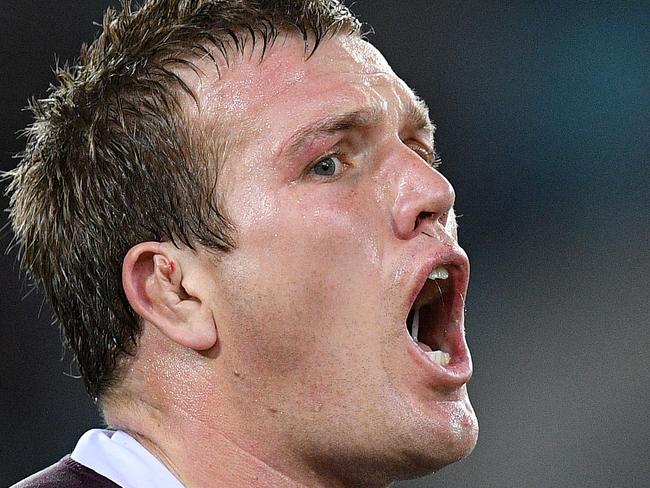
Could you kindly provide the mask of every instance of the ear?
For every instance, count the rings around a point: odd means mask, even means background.
[[[131,248],[124,259],[122,269],[122,282],[126,297],[134,311],[144,320],[152,324],[173,341],[185,347],[195,350],[208,350],[217,343],[217,332],[212,313],[198,291],[204,288],[193,282],[201,279],[202,273],[201,263],[195,253],[189,249],[180,249],[170,242],[143,242]]]

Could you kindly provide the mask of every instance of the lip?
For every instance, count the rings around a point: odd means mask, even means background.
[[[404,326],[404,336],[408,353],[419,369],[423,371],[430,387],[453,390],[461,387],[470,380],[473,370],[470,352],[465,339],[464,326],[464,308],[469,279],[469,261],[466,254],[459,246],[455,245],[424,259],[414,275],[408,297],[404,304],[404,317],[406,317],[432,271],[439,266],[443,266],[448,270],[452,293],[452,301],[448,321],[445,327],[445,336],[451,357],[450,363],[446,365],[441,365],[429,360],[425,353],[413,340]]]

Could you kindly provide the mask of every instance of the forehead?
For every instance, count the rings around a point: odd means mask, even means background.
[[[205,59],[197,63],[201,74],[187,73],[186,80],[195,93],[200,104],[195,114],[205,122],[217,124],[223,123],[227,129],[235,122],[252,122],[266,109],[278,110],[277,105],[283,105],[282,112],[289,115],[309,105],[369,102],[368,98],[377,95],[375,88],[383,86],[394,92],[399,92],[401,98],[414,98],[412,92],[394,73],[382,54],[371,44],[357,37],[339,36],[324,40],[311,57],[306,57],[302,38],[291,35],[279,37],[262,58],[260,44],[249,43],[243,54],[234,55],[227,65],[216,68],[211,60]]]
[[[253,110],[297,88],[308,88],[304,85],[309,82],[321,84],[312,88],[322,91],[333,83],[344,82],[370,83],[373,77],[397,78],[381,53],[369,43],[359,38],[336,36],[331,39],[325,39],[311,57],[306,57],[302,39],[292,35],[286,35],[279,38],[263,56],[258,44],[242,54],[235,56],[228,66],[220,66],[219,75],[207,59],[200,67],[204,75],[194,79],[194,89],[201,106],[201,111],[207,113],[218,108],[223,116],[240,115],[248,110]]]

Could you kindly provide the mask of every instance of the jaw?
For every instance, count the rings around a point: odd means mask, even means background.
[[[422,262],[419,269],[405,274],[413,278],[407,288],[411,291],[398,314],[393,310],[385,313],[394,318],[392,341],[386,347],[382,366],[390,383],[390,390],[399,406],[392,414],[396,421],[391,427],[395,435],[394,472],[399,474],[398,479],[407,479],[428,474],[467,456],[474,449],[478,436],[478,423],[468,397],[466,385],[472,375],[472,360],[465,340],[464,327],[464,304],[469,272],[467,259],[461,252],[456,255],[434,255]],[[413,325],[411,312],[414,306],[420,306],[420,334],[416,342],[411,335]],[[431,349],[444,351],[450,354],[450,361],[446,365],[432,360],[426,352]],[[428,279],[432,271],[444,264],[450,275],[437,283]]]

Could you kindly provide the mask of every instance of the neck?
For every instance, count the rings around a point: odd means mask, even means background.
[[[356,486],[387,486],[384,482],[373,483],[368,476],[361,481],[344,480],[328,473],[318,472],[294,458],[281,447],[270,442],[261,434],[258,439],[242,439],[223,428],[214,428],[182,411],[180,415],[171,416],[163,415],[159,409],[145,416],[105,414],[111,428],[123,430],[133,437],[158,459],[187,488],[211,486],[272,488],[325,487],[330,488]],[[265,454],[265,446],[277,447],[275,458]]]
[[[215,371],[203,360],[171,349],[169,342],[149,340],[142,341],[138,355],[131,362],[119,389],[102,400],[105,419],[110,427],[126,431],[155,456],[188,488],[210,486],[239,487],[326,487],[330,488],[352,486],[376,487],[387,486],[388,482],[379,465],[363,470],[361,464],[344,458],[338,453],[322,456],[305,445],[296,445],[287,429],[295,423],[282,423],[277,409],[267,408],[260,402],[250,400],[250,396],[235,393],[225,379],[229,376],[226,371]]]
[[[239,487],[255,486],[260,487],[277,487],[286,488],[303,486],[289,477],[278,471],[246,451],[223,435],[212,435],[212,441],[209,446],[202,447],[195,442],[187,443],[170,438],[163,441],[141,432],[128,431],[131,435],[160,460],[181,482],[187,488],[210,486]]]

